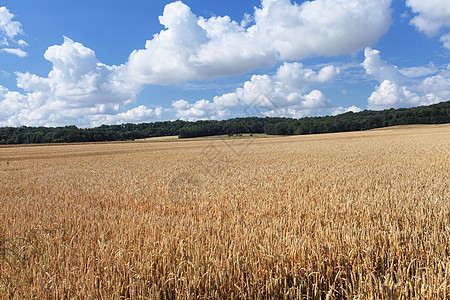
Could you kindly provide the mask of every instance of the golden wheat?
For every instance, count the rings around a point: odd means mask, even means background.
[[[244,298],[373,299],[450,298],[450,125],[439,125],[308,136],[236,139],[203,139],[183,141],[158,141],[127,143],[13,147],[0,147],[0,298],[64,299],[81,298],[103,299]]]

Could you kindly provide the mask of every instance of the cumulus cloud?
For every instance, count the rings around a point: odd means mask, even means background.
[[[444,101],[450,101],[450,64],[447,70],[441,71],[438,75],[425,78],[420,84],[416,86],[419,93],[423,94],[425,98],[429,101],[433,103]]]
[[[450,50],[450,33],[448,33],[444,35],[440,38],[441,43],[442,42],[444,46],[444,47]]]
[[[146,42],[145,49],[136,50],[131,53],[127,66],[128,76],[141,83],[154,84],[166,84],[246,73],[258,68],[272,66],[279,61],[298,60],[313,56],[331,56],[354,52],[374,43],[385,33],[391,24],[391,0],[318,0],[304,2],[300,5],[289,0],[262,0],[261,7],[256,8],[252,16],[247,15],[242,22],[233,21],[229,16],[205,18],[194,15],[188,6],[179,1],[168,4],[159,20],[165,29]]]
[[[367,74],[374,76],[377,81],[381,82],[387,80],[394,82],[404,81],[403,75],[398,70],[397,66],[392,65],[382,59],[381,60],[380,51],[370,48],[366,48],[364,52],[365,59],[362,65],[366,71]]]
[[[6,48],[0,48],[0,52],[10,53],[16,55],[20,57],[24,57],[27,55],[26,52],[19,48],[12,48],[11,46],[25,47],[27,44],[23,39],[17,40],[17,37],[24,34],[21,23],[17,21],[13,21],[14,15],[5,7],[0,7],[0,46]]]
[[[97,114],[89,116],[90,126],[94,127],[99,126],[103,124],[114,124],[133,123],[137,123],[146,121],[157,120],[162,117],[163,109],[160,107],[153,108],[149,108],[143,105],[134,108],[127,111],[115,114]]]
[[[299,105],[305,109],[324,108],[330,105],[321,92],[317,90],[313,91],[306,95],[305,94],[310,88],[311,85],[328,81],[334,78],[341,71],[333,66],[327,66],[316,72],[308,68],[304,68],[301,63],[296,62],[294,63],[285,63],[279,67],[274,76],[264,75],[256,75],[252,76],[251,80],[244,83],[243,88],[239,88],[236,92],[240,99],[247,105],[259,105],[263,107],[273,104],[280,108],[287,107],[295,107],[300,108]],[[264,97],[258,97],[261,93],[270,98],[272,103],[268,103]]]
[[[434,65],[430,63],[429,67],[418,67],[403,69],[398,69],[398,67],[391,64],[382,59],[379,51],[369,48],[365,48],[365,59],[362,65],[365,69],[367,74],[371,75],[380,83],[368,99],[368,109],[381,109],[407,107],[421,105],[429,105],[450,99],[450,73],[448,68],[443,70],[436,70]],[[434,73],[438,73],[437,75],[424,77]],[[416,79],[412,82],[410,78]],[[418,79],[415,77],[423,77]]]
[[[423,32],[430,37],[437,35],[442,29],[447,30],[450,28],[450,6],[447,0],[429,0],[425,1],[421,0],[407,0],[406,3],[416,15],[411,21],[410,23],[420,31]],[[441,37],[441,41],[446,48],[450,49],[449,32]]]
[[[236,89],[235,93],[229,93],[216,97],[211,101],[203,99],[191,104],[184,99],[173,102],[172,106],[176,113],[177,117],[187,120],[210,119],[220,119],[230,115],[230,108],[238,107],[248,115],[265,116],[272,116],[301,117],[309,115],[332,114],[337,110],[326,97],[318,89],[310,90],[311,86],[332,80],[341,71],[333,66],[326,66],[317,71],[305,67],[300,63],[296,62],[294,63],[285,63],[278,68],[276,74],[272,75],[253,75],[250,80],[244,83],[242,87]],[[359,110],[356,107],[350,109]],[[339,108],[344,111],[347,109]]]
[[[353,113],[361,112],[362,110],[362,109],[353,105],[354,106],[346,107],[348,108],[342,107],[335,108],[333,112],[332,111],[332,115],[336,115],[341,114],[348,112],[355,112]]]
[[[130,55],[127,62],[119,66],[108,66],[98,61],[93,50],[66,37],[62,44],[49,47],[44,56],[53,65],[49,75],[43,77],[29,73],[16,73],[18,86],[23,92],[11,91],[3,87],[0,96],[0,106],[4,108],[0,125],[18,126],[23,125],[45,125],[49,126],[71,124],[90,126],[103,123],[140,122],[162,117],[163,108],[141,106],[129,109],[130,105],[144,84],[171,84],[247,73],[259,68],[270,67],[285,61],[297,61],[307,57],[340,55],[354,52],[374,43],[387,31],[391,24],[391,0],[313,0],[298,4],[289,0],[263,0],[251,15],[245,15],[243,20],[233,20],[228,16],[201,17],[194,14],[189,7],[180,1],[167,4],[159,20],[165,28],[147,41],[144,49],[134,50]],[[303,67],[301,63],[283,63],[275,75],[255,75],[234,92],[192,103],[182,100],[173,102],[172,107],[178,117],[186,119],[224,118],[231,115],[230,109],[235,107],[262,106],[264,115],[300,116],[333,113],[335,109],[346,110],[348,108],[335,108],[320,90],[309,87],[330,81],[340,72],[335,66],[328,66],[316,71]],[[21,25],[6,8],[0,8],[1,51],[21,56],[27,55],[22,49],[28,44],[18,37],[23,34]]]
[[[43,56],[54,65],[47,77],[40,77],[34,74],[26,73],[16,73],[18,87],[24,90],[24,93],[12,92],[3,87],[0,96],[0,105],[4,108],[1,125],[6,126],[33,125],[45,125],[49,126],[71,124],[90,126],[102,122],[133,122],[150,120],[159,117],[162,111],[158,108],[153,109],[142,106],[123,112],[125,106],[133,101],[139,89],[139,85],[123,80],[123,67],[113,66],[108,66],[97,61],[94,51],[70,39],[65,36],[63,44],[49,47]]]
[[[9,118],[16,112],[24,108],[25,96],[17,92],[13,92],[4,87],[0,85],[0,120],[4,120]]]
[[[402,86],[388,80],[384,80],[376,89],[371,95],[368,100],[370,110],[371,109],[376,109],[393,108],[406,107],[415,105],[420,104],[427,104],[425,103],[420,103],[420,97],[416,94],[409,91],[406,86]]]
[[[438,33],[442,26],[443,27],[450,26],[450,8],[449,4],[447,0],[430,0],[426,1],[418,0],[407,0],[406,3],[412,10],[413,12],[417,14],[411,21],[411,22],[415,27],[429,36],[432,36]]]

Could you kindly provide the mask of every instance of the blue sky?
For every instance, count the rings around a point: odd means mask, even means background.
[[[325,0],[303,1],[275,0],[249,1],[129,1],[7,0],[0,3],[0,126],[48,126],[73,125],[88,127],[104,124],[136,123],[180,119],[190,120],[207,119],[221,119],[249,115],[298,117],[337,114],[352,110],[396,108],[431,104],[450,100],[450,7],[447,0]]]

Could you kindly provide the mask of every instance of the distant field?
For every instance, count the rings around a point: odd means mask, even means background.
[[[412,299],[450,299],[450,124],[443,125],[390,128],[360,132],[266,138],[202,139],[183,140],[167,139],[135,142],[37,146],[0,148],[0,299],[102,299],[247,298]]]
[[[247,133],[243,133],[245,134],[234,134],[233,136],[225,135],[217,135],[213,136],[197,137],[198,138],[221,138],[221,139],[225,138],[229,139],[234,138],[252,138],[271,137],[275,137],[273,136],[268,136],[267,134],[263,133],[251,133],[253,134]]]
[[[178,139],[178,136],[162,136],[158,137],[154,137],[143,139],[139,139],[135,141],[163,141],[174,140]]]
[[[196,137],[195,139],[206,139],[213,138],[217,139],[230,138],[236,138],[265,137],[269,137],[265,134],[258,133],[250,134],[247,133],[243,134],[234,134],[233,136],[223,135],[210,136],[200,137]],[[163,141],[174,140],[178,139],[178,136],[163,136],[159,137],[155,137],[136,140],[139,141]],[[187,138],[184,140],[189,139],[193,139],[195,138]]]

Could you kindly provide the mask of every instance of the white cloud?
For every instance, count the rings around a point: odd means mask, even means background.
[[[28,55],[26,52],[21,49],[17,48],[2,48],[1,50],[0,48],[0,52],[4,52],[8,53],[13,54],[19,57],[24,57]]]
[[[444,101],[450,101],[450,71],[446,71],[442,71],[439,75],[429,77],[425,79],[417,86],[417,90],[421,93],[424,94],[427,99],[434,103]]]
[[[16,55],[20,57],[24,57],[27,55],[26,52],[21,49],[17,48],[12,48],[11,45],[16,45],[20,47],[24,47],[28,45],[24,40],[16,40],[16,37],[24,34],[21,23],[17,21],[13,21],[14,15],[10,13],[6,7],[0,7],[0,46],[4,47],[6,48],[0,48],[0,52],[10,53]]]
[[[185,100],[181,99],[172,103],[173,108],[176,110],[176,116],[181,119],[186,120],[193,121],[201,119],[218,119],[228,117],[230,112],[226,109],[222,109],[213,102],[203,99],[191,104]]]
[[[163,110],[160,106],[153,109],[148,108],[143,105],[137,107],[121,113],[115,114],[101,114],[93,115],[89,116],[90,125],[94,127],[99,126],[103,124],[114,124],[133,123],[137,123],[147,121],[160,119],[162,116]]]
[[[145,49],[133,50],[124,66],[110,66],[100,63],[92,50],[65,37],[63,44],[49,47],[44,56],[53,66],[48,76],[42,77],[29,73],[17,73],[17,86],[25,92],[19,93],[4,89],[0,97],[0,106],[10,108],[3,110],[0,125],[57,125],[74,124],[84,126],[113,122],[139,122],[161,117],[162,108],[141,106],[129,109],[128,105],[134,101],[143,84],[168,84],[247,73],[256,69],[273,66],[284,61],[295,61],[312,56],[331,56],[352,53],[374,43],[387,31],[391,24],[391,0],[313,0],[298,4],[289,0],[262,0],[252,15],[246,15],[242,21],[235,21],[228,16],[205,18],[194,15],[188,6],[179,1],[167,4],[159,21],[165,28],[146,42]],[[304,67],[299,63],[284,63],[274,75],[256,75],[234,92],[215,97],[211,100],[201,100],[191,104],[184,100],[175,101],[172,106],[178,117],[185,119],[221,118],[231,115],[230,108],[251,105],[262,105],[265,115],[301,116],[332,113],[335,109],[321,91],[309,87],[332,80],[340,71],[332,65],[315,71]],[[27,46],[26,42],[18,38],[23,32],[20,23],[13,20],[14,16],[5,7],[0,12],[0,41],[6,49],[1,51],[24,56],[25,52],[18,48]],[[270,103],[262,101],[259,95],[265,95],[271,99]],[[261,103],[252,103],[256,98]]]
[[[17,43],[20,47],[24,47],[28,46],[28,43],[25,41],[21,39],[22,40],[17,41]]]
[[[302,63],[285,63],[278,68],[275,75],[253,75],[250,80],[244,83],[242,87],[236,89],[235,93],[230,93],[215,97],[213,101],[201,100],[191,104],[184,99],[173,102],[172,106],[176,113],[177,117],[187,120],[210,119],[220,119],[230,115],[230,108],[238,107],[250,116],[272,116],[301,117],[313,115],[329,114],[333,114],[335,110],[333,106],[320,90],[310,90],[310,86],[323,83],[331,80],[339,73],[339,69],[333,66],[326,66],[317,71],[303,67]]]
[[[411,21],[410,23],[416,27],[419,31],[424,32],[427,36],[431,37],[437,35],[441,29],[448,29],[450,26],[450,6],[448,0],[429,0],[425,1],[421,0],[407,0],[406,3],[412,10],[413,12],[417,14]],[[441,41],[447,49],[450,49],[450,36],[449,38],[450,32],[441,37]]]
[[[314,83],[322,83],[333,79],[336,75],[340,73],[340,70],[334,66],[326,66],[319,70],[319,72],[317,73],[311,69],[303,68],[303,64],[296,62],[292,63],[284,63],[278,70],[276,76],[277,81],[283,82],[291,88],[303,86]]]
[[[309,109],[328,106],[323,96],[313,92],[310,96],[303,94],[309,89],[310,85],[320,83],[331,80],[339,73],[339,69],[333,66],[327,66],[316,72],[310,69],[306,68],[300,63],[285,63],[278,68],[277,72],[274,76],[264,75],[256,75],[252,76],[251,80],[246,82],[242,88],[237,89],[236,93],[245,104],[250,105],[270,106],[271,104],[264,103],[265,99],[258,96],[263,94],[268,96],[273,104],[281,108],[287,106],[296,106],[300,105]]]
[[[388,80],[384,80],[376,89],[371,95],[368,100],[370,110],[371,109],[375,109],[394,108],[405,107],[420,104],[420,97],[416,94],[411,92],[404,86],[399,86],[395,83]]]
[[[13,21],[14,15],[10,13],[8,9],[5,7],[0,7],[0,32],[2,36],[6,36],[7,38],[12,39],[19,35],[23,34],[21,23],[17,21]]]
[[[52,70],[45,79],[29,73],[17,73],[17,86],[28,92],[44,92],[49,93],[51,97],[65,103],[70,104],[71,107],[85,107],[94,104],[107,104],[122,103],[130,100],[135,97],[136,87],[134,84],[122,80],[119,75],[121,71],[121,67],[103,65],[97,61],[94,51],[85,47],[80,43],[75,42],[65,36],[63,45],[50,46],[43,56],[54,65]]]
[[[404,81],[404,77],[398,70],[397,66],[392,65],[381,59],[380,55],[380,51],[370,48],[366,48],[364,52],[365,58],[364,62],[362,64],[367,74],[372,75],[379,82],[383,82],[384,80],[388,80],[394,82],[400,82]]]
[[[220,96],[215,96],[213,100],[213,102],[215,105],[217,107],[221,109],[228,108],[236,107],[239,106],[239,99],[236,93],[227,93]]]
[[[303,2],[300,6],[288,0],[263,0],[261,8],[255,10],[256,33],[261,37],[268,36],[267,42],[273,46],[283,60],[298,60],[306,57],[319,55],[332,56],[355,51],[373,43],[386,32],[391,23],[391,12],[390,7],[391,1],[372,1],[364,0],[360,1],[348,0],[320,0]]]
[[[450,33],[448,33],[444,35],[440,38],[441,43],[442,42],[444,46],[444,47],[450,50]]]
[[[25,91],[25,93],[11,92],[3,87],[0,97],[0,103],[3,113],[0,124],[12,126],[28,125],[32,126],[43,125],[51,126],[72,124],[87,126],[97,125],[102,122],[109,123],[148,121],[161,117],[161,108],[154,109],[141,106],[124,112],[126,105],[132,102],[140,88],[137,84],[123,80],[123,67],[105,65],[97,61],[94,51],[65,37],[63,44],[49,47],[43,56],[54,65],[47,77],[41,77],[28,73],[17,73],[17,86]]]
[[[3,70],[0,70],[0,78],[8,78],[11,74]]]
[[[4,120],[7,119],[17,111],[23,108],[24,104],[25,96],[19,93],[10,91],[6,88],[0,85],[0,120]]]
[[[336,108],[332,114],[332,115],[336,115],[341,114],[348,112],[355,112],[353,113],[361,112],[362,110],[362,109],[353,105],[354,106],[346,107],[348,108],[340,107]]]
[[[236,32],[245,32],[244,28],[235,21],[231,20],[230,16],[226,16],[222,17],[212,17],[209,19],[204,19],[203,17],[199,17],[197,24],[206,31],[206,34],[209,39],[220,38],[225,35]]]
[[[428,66],[414,67],[399,69],[399,72],[403,75],[407,77],[412,78],[422,77],[430,75],[435,74],[439,71],[433,63],[430,63]]]
[[[368,109],[381,109],[407,107],[421,105],[428,105],[444,101],[448,101],[450,97],[450,74],[449,70],[432,70],[436,67],[432,64],[427,67],[419,67],[400,70],[395,66],[381,59],[379,51],[368,48],[365,51],[365,59],[362,64],[368,74],[373,76],[379,83],[375,90],[368,99]],[[434,73],[438,73],[438,75],[427,77],[418,82],[409,80],[408,76],[412,78],[426,76]]]
[[[189,62],[190,57],[199,49],[201,45],[207,41],[206,31],[197,24],[198,20],[189,7],[180,2],[176,2],[166,5],[163,15],[159,17],[160,23],[166,27],[166,29],[155,35],[153,39],[146,42],[145,50],[136,50],[132,52],[129,58],[128,67],[129,75],[136,81],[142,83],[164,83],[179,82],[196,77],[193,69]]]
[[[230,108],[241,106],[242,104],[237,93],[227,93],[220,96],[215,96],[212,101],[207,100],[203,99],[191,104],[185,100],[181,99],[172,103],[172,107],[174,108],[177,117],[184,120],[193,121],[203,119],[223,119],[230,116]]]
[[[272,66],[278,61],[297,60],[313,56],[331,56],[354,52],[374,43],[386,32],[391,23],[391,0],[317,0],[303,3],[299,5],[288,0],[263,0],[260,8],[255,8],[253,16],[247,15],[242,22],[231,20],[230,16],[205,18],[194,15],[188,6],[179,1],[167,4],[159,21],[166,28],[146,42],[145,49],[132,51],[127,64],[128,76],[141,83],[156,84],[167,84],[193,80],[246,73],[258,68]],[[251,19],[255,24],[247,27]]]
[[[442,26],[443,27],[450,26],[450,6],[447,0],[429,0],[425,1],[421,0],[407,0],[406,2],[407,6],[411,7],[412,11],[418,15],[411,20],[411,22],[415,27],[429,36],[432,36],[438,33]]]

